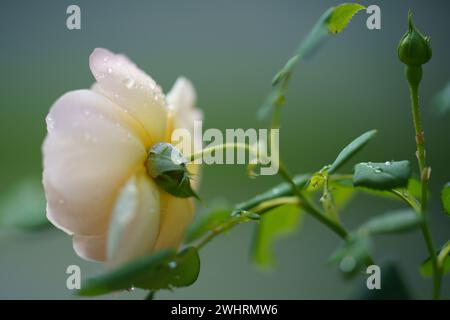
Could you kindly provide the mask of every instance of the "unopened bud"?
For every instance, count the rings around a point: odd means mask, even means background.
[[[409,12],[408,19],[408,30],[402,38],[398,46],[398,54],[400,61],[407,65],[407,66],[416,67],[426,63],[431,59],[432,55],[432,51],[430,43],[430,38],[423,36],[421,32],[415,27],[412,21],[412,14],[413,13]]]

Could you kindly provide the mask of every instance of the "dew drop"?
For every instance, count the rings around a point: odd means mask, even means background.
[[[348,272],[352,271],[355,267],[356,266],[356,262],[354,258],[350,256],[347,256],[343,258],[340,263],[340,269],[344,272]]]
[[[169,268],[173,269],[177,267],[177,263],[175,261],[171,261],[171,263],[170,261],[168,265],[169,267]]]
[[[47,129],[48,131],[52,131],[54,128],[54,121],[52,117],[51,116],[47,116],[46,120],[47,124]]]
[[[386,166],[390,166],[391,164],[391,162],[390,161],[386,161],[385,164]]]
[[[126,290],[129,292],[131,292],[135,290],[135,288],[136,287],[132,286]]]
[[[111,74],[113,70],[110,66],[109,68],[108,66],[107,71],[110,75]]]
[[[130,78],[127,78],[125,81],[125,86],[129,89],[130,89],[134,86],[135,82],[134,79]]]
[[[381,168],[377,167],[378,168],[375,168],[374,172],[377,173],[381,173],[382,172]]]

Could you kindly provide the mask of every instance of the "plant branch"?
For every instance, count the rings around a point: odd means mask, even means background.
[[[302,204],[305,210],[315,218],[334,232],[342,238],[345,239],[348,237],[347,231],[339,224],[333,221],[323,214],[320,209],[315,206],[301,191],[297,186],[287,171],[283,163],[280,162],[279,175],[287,182],[291,185],[293,193],[298,197]]]
[[[433,268],[433,299],[439,299],[440,297],[441,277],[442,279],[441,271],[438,262],[435,246],[431,234],[427,219],[428,186],[430,175],[430,169],[426,164],[426,156],[424,132],[422,128],[419,105],[419,92],[418,94],[419,85],[422,74],[422,70],[421,66],[417,67],[406,66],[406,75],[409,85],[413,122],[415,130],[415,138],[417,150],[416,153],[420,172],[421,184],[421,201],[420,212],[423,217],[423,221],[421,225],[422,233],[427,246],[428,251],[430,255]]]
[[[199,158],[203,157],[203,155],[211,153],[215,151],[223,151],[229,149],[234,149],[238,150],[239,149],[247,151],[254,154],[254,155],[258,156],[258,153],[256,148],[252,147],[247,144],[241,143],[224,143],[226,144],[222,144],[209,147],[203,149],[199,151],[197,151],[186,156],[189,162],[192,162]]]

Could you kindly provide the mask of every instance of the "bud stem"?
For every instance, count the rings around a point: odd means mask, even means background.
[[[406,66],[405,73],[409,86],[413,121],[415,130],[416,137],[415,138],[417,150],[416,155],[418,160],[421,182],[421,203],[420,212],[424,218],[421,227],[423,236],[427,246],[433,267],[433,299],[440,299],[440,291],[442,275],[438,262],[435,246],[431,234],[427,219],[426,218],[429,176],[430,169],[426,164],[425,140],[421,120],[419,106],[419,86],[422,76],[422,70],[421,66]]]

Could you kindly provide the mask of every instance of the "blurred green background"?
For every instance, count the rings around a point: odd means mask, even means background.
[[[178,75],[185,75],[193,81],[198,91],[198,104],[205,112],[205,127],[228,128],[264,127],[265,123],[256,121],[256,111],[269,89],[272,77],[294,50],[297,44],[324,11],[340,1],[220,1],[202,0],[180,1],[14,1],[2,1],[0,13],[0,89],[0,190],[2,194],[23,178],[41,175],[41,144],[46,132],[44,118],[53,102],[66,91],[89,87],[94,81],[88,67],[88,56],[95,47],[104,47],[127,55],[168,91]],[[433,58],[425,67],[421,98],[429,161],[432,166],[432,184],[431,223],[436,243],[441,244],[450,237],[450,220],[444,216],[438,202],[438,190],[450,179],[449,116],[439,116],[432,110],[432,96],[450,80],[449,66],[448,15],[450,2],[444,1],[361,1],[363,5],[377,4],[381,7],[382,29],[373,31],[366,29],[366,12],[359,13],[341,34],[329,40],[313,58],[299,65],[287,96],[288,102],[283,111],[281,132],[281,152],[292,172],[312,172],[331,162],[343,146],[364,131],[374,128],[379,130],[378,137],[353,161],[377,161],[410,159],[415,165],[413,130],[410,117],[408,94],[402,66],[397,59],[396,46],[407,25],[407,11],[410,7],[415,12],[415,22],[424,33],[432,36]],[[253,225],[243,225],[208,245],[201,253],[202,265],[199,279],[192,287],[159,294],[159,298],[289,299],[346,298],[352,293],[356,283],[343,280],[335,266],[326,265],[327,258],[339,242],[338,238],[308,216],[300,232],[277,245],[278,268],[268,274],[257,270],[248,262]],[[102,265],[83,261],[73,252],[70,237],[55,229],[30,234],[8,231],[0,232],[0,298],[73,298],[73,293],[66,289],[66,267],[70,264],[80,265],[84,276],[101,273]],[[409,287],[416,298],[430,298],[431,281],[420,277],[417,267],[426,256],[426,249],[419,231],[403,235],[377,238],[374,256],[379,260],[395,256]],[[241,201],[279,182],[277,177],[260,177],[255,180],[247,179],[244,166],[205,166],[201,195],[207,202],[219,198]],[[400,203],[359,196],[343,213],[343,221],[350,228],[387,209],[402,207]],[[82,31],[66,30],[66,7],[74,2],[81,7]],[[141,298],[145,293],[137,291],[108,297],[117,298]],[[444,296],[450,297],[449,277],[444,279]]]

